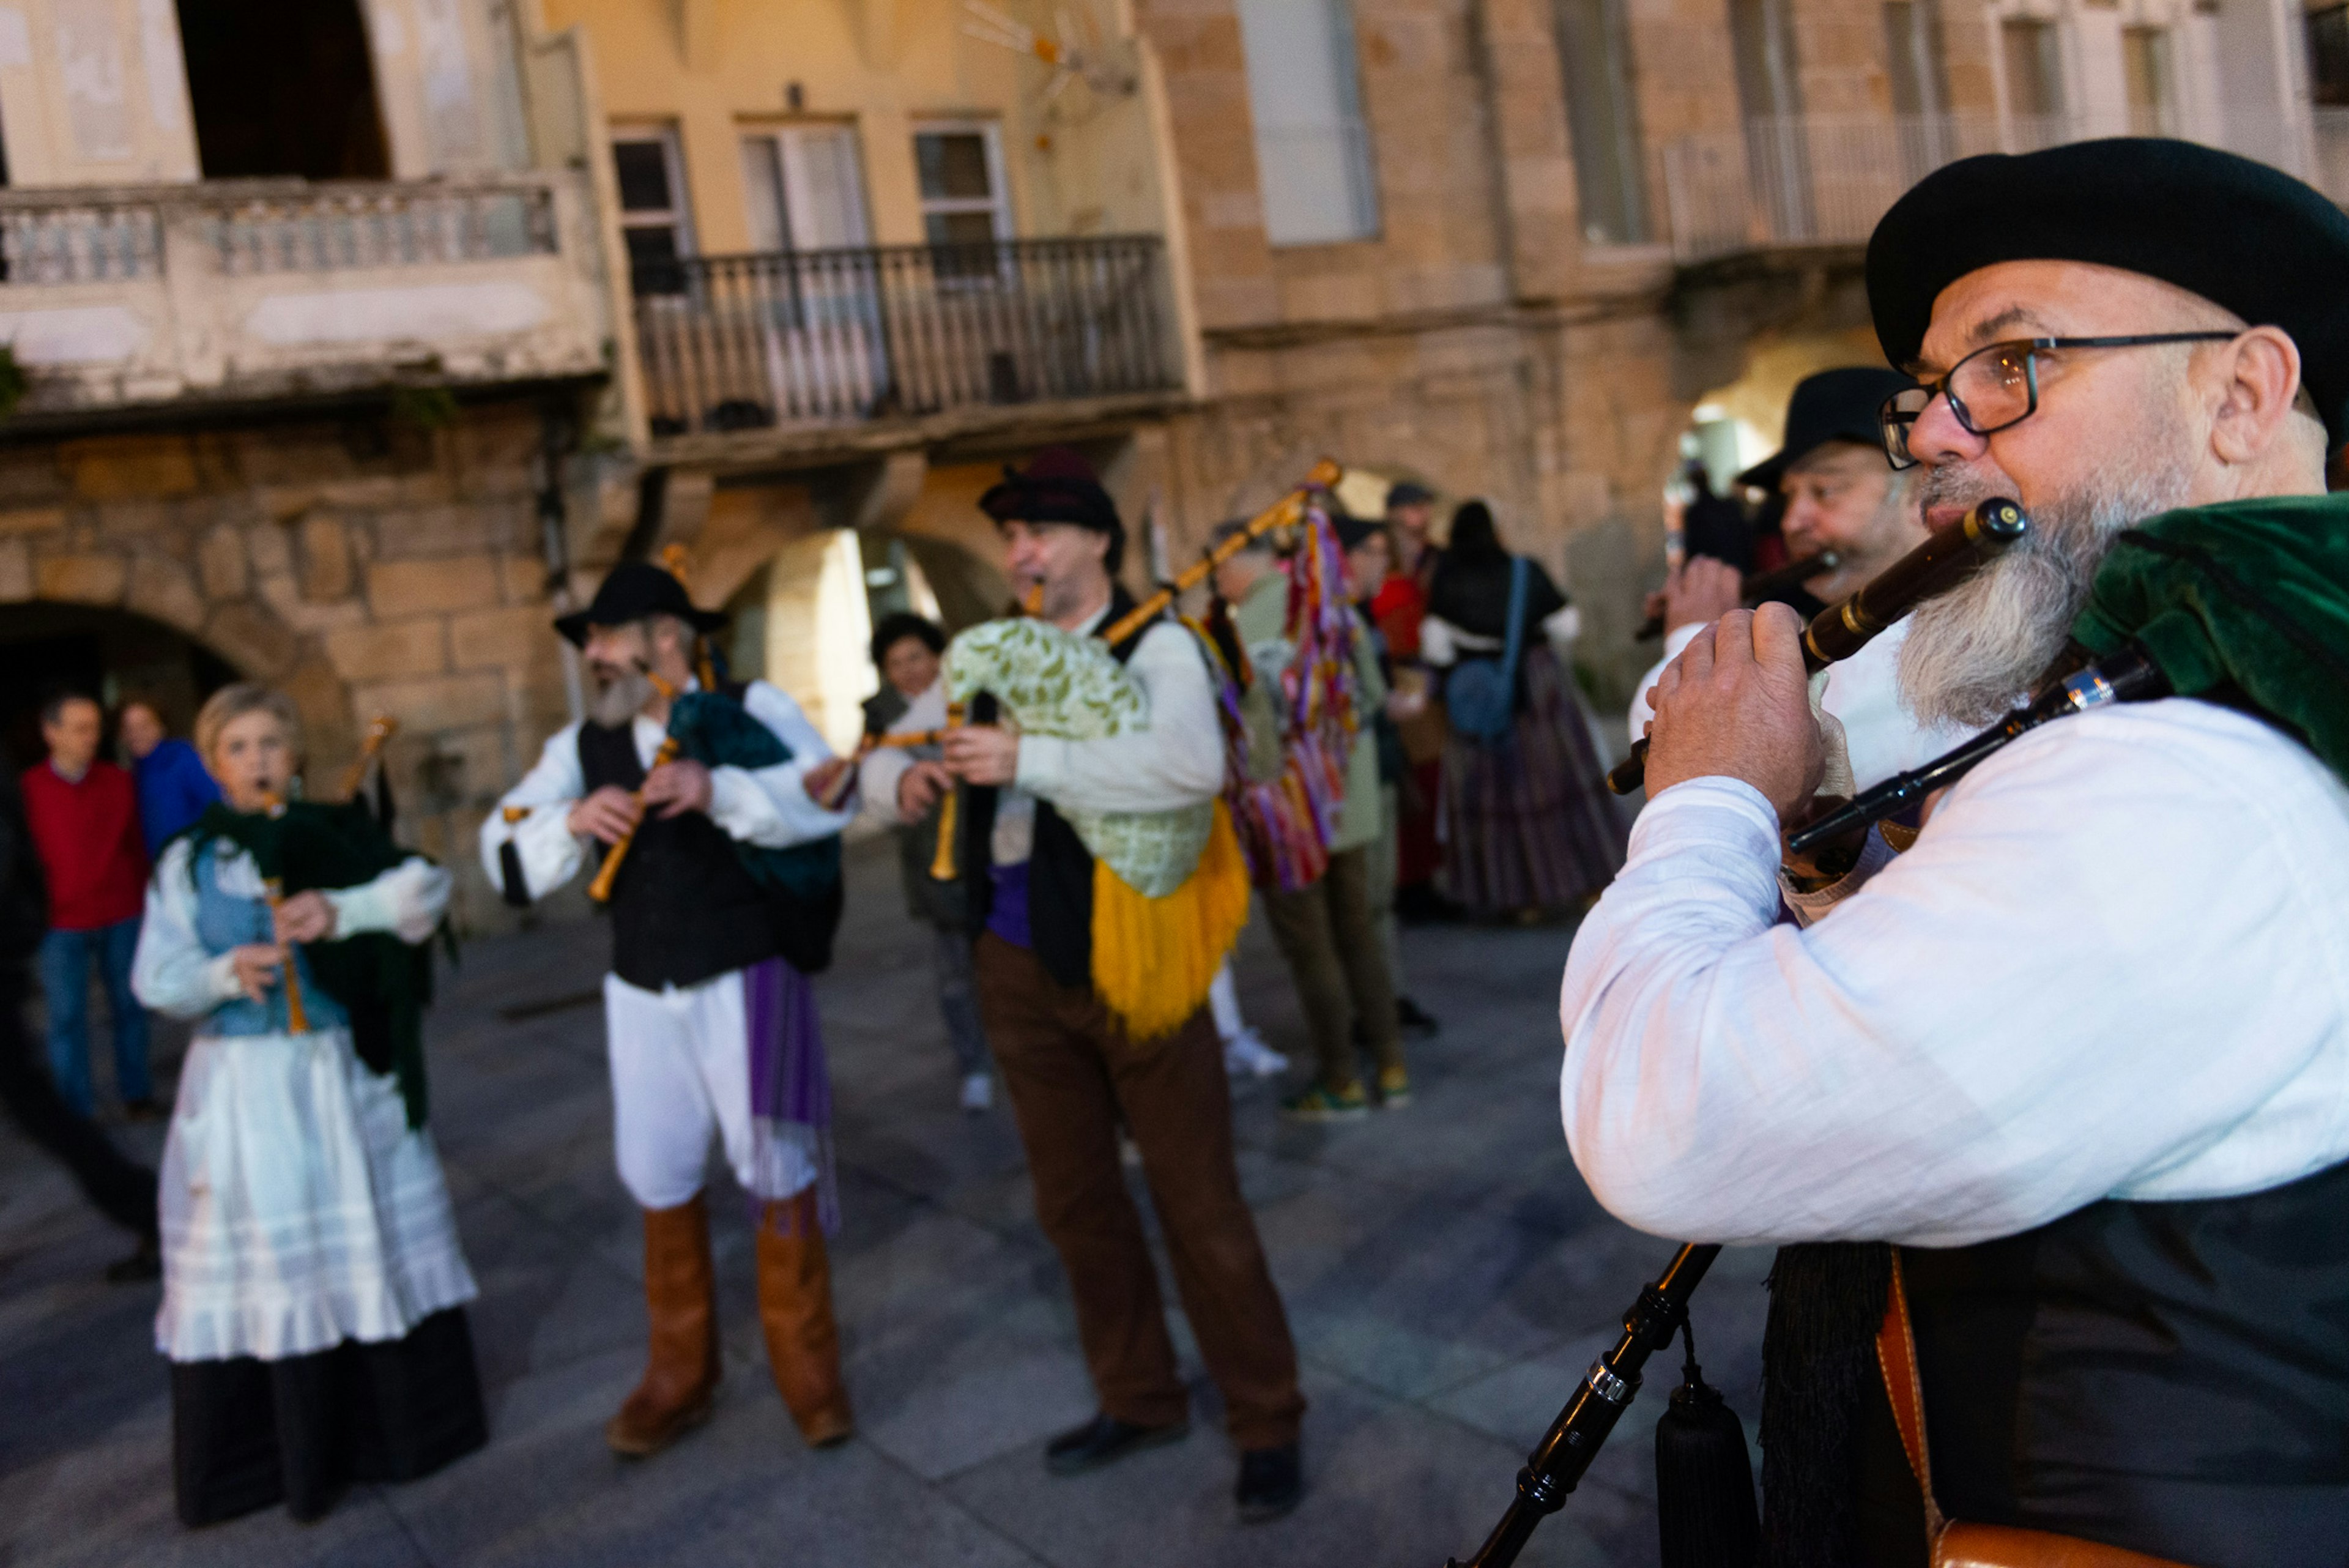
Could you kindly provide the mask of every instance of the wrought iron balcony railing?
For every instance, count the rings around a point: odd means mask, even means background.
[[[775,253],[638,264],[634,278],[638,346],[652,433],[667,437],[854,422],[987,406],[1079,400],[1171,389],[1180,384],[1168,326],[1164,249],[1155,236],[1114,237]]]

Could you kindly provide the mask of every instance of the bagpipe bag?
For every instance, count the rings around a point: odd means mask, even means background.
[[[2088,604],[2073,624],[2073,639],[2100,658],[2134,641],[2146,651],[2178,695],[2217,694],[2230,686],[2268,717],[2289,729],[2339,776],[2349,782],[2349,494],[2258,499],[2201,506],[2161,514],[2119,535],[2095,578]]]
[[[1132,1037],[1147,1040],[1178,1027],[1196,1011],[1246,920],[1250,882],[1226,810],[1220,799],[1164,812],[1098,812],[1054,804],[1095,860],[1091,963],[1095,989]],[[959,704],[986,691],[1022,732],[1073,741],[1102,739],[1138,731],[1148,724],[1147,693],[1103,644],[1031,618],[989,621],[959,633],[947,649],[945,668],[950,700]]]

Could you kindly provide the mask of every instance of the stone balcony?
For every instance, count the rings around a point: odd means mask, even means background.
[[[775,253],[641,264],[634,278],[636,350],[656,459],[713,463],[820,459],[967,435],[1067,429],[1168,405],[1184,395],[1163,244],[1154,235],[1123,236]]]
[[[208,405],[305,402],[419,384],[450,388],[566,380],[605,373],[609,318],[589,183],[573,171],[502,176],[322,183],[288,180],[0,191],[0,331],[28,381],[11,422],[53,429]]]

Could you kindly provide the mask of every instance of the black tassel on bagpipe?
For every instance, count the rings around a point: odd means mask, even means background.
[[[1703,1382],[1690,1326],[1684,1315],[1680,1325],[1686,1351],[1682,1385],[1674,1390],[1656,1427],[1655,1453],[1661,1568],[1750,1568],[1757,1554],[1759,1528],[1751,1463],[1741,1420],[1718,1390]]]
[[[1516,1498],[1477,1552],[1464,1563],[1455,1560],[1448,1568],[1508,1568],[1516,1559],[1542,1519],[1558,1511],[1579,1483],[1616,1421],[1639,1390],[1642,1366],[1652,1353],[1668,1350],[1674,1335],[1686,1333],[1688,1299],[1720,1251],[1718,1245],[1683,1245],[1657,1280],[1644,1288],[1624,1318],[1622,1337],[1597,1360],[1517,1476]],[[1671,1439],[1677,1453],[1694,1447],[1712,1457],[1674,1462],[1674,1488],[1687,1494],[1680,1477],[1724,1479],[1731,1470],[1715,1417],[1692,1398],[1689,1425],[1713,1433],[1685,1444],[1677,1431]],[[1746,1557],[1667,1559],[1667,1564],[1703,1563],[1706,1568],[1747,1568],[1754,1532],[1750,1472],[1744,1466],[1744,1438],[1735,1417],[1697,1377],[1692,1341],[1687,1377],[1729,1424],[1738,1472],[1744,1479]],[[1703,1522],[1735,1514],[1736,1503],[1730,1488],[1723,1484],[1713,1493]],[[1659,1428],[1660,1480],[1666,1434]]]

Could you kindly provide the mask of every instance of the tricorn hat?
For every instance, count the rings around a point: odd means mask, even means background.
[[[574,646],[584,647],[591,626],[622,626],[657,614],[672,616],[701,633],[712,632],[727,622],[723,613],[702,610],[693,605],[680,580],[662,567],[642,561],[624,561],[611,569],[588,607],[556,618],[554,628]]]
[[[1879,450],[1883,447],[1878,412],[1888,397],[1917,384],[1907,374],[1883,368],[1850,367],[1821,371],[1797,383],[1789,400],[1782,445],[1778,452],[1737,476],[1740,484],[1775,491],[1785,469],[1830,441],[1854,441]]]
[[[2302,357],[2302,379],[2333,445],[2349,434],[2349,216],[2310,185],[2272,167],[2217,149],[2168,138],[2116,138],[2074,143],[2021,155],[1990,154],[1961,160],[1928,175],[1897,202],[1875,228],[1867,254],[1866,280],[1874,323],[1888,360],[1900,366],[1916,360],[1939,294],[1967,274],[2006,261],[2048,260],[2096,264],[2149,275],[2200,296],[2251,325],[2273,325],[2290,335]]]

